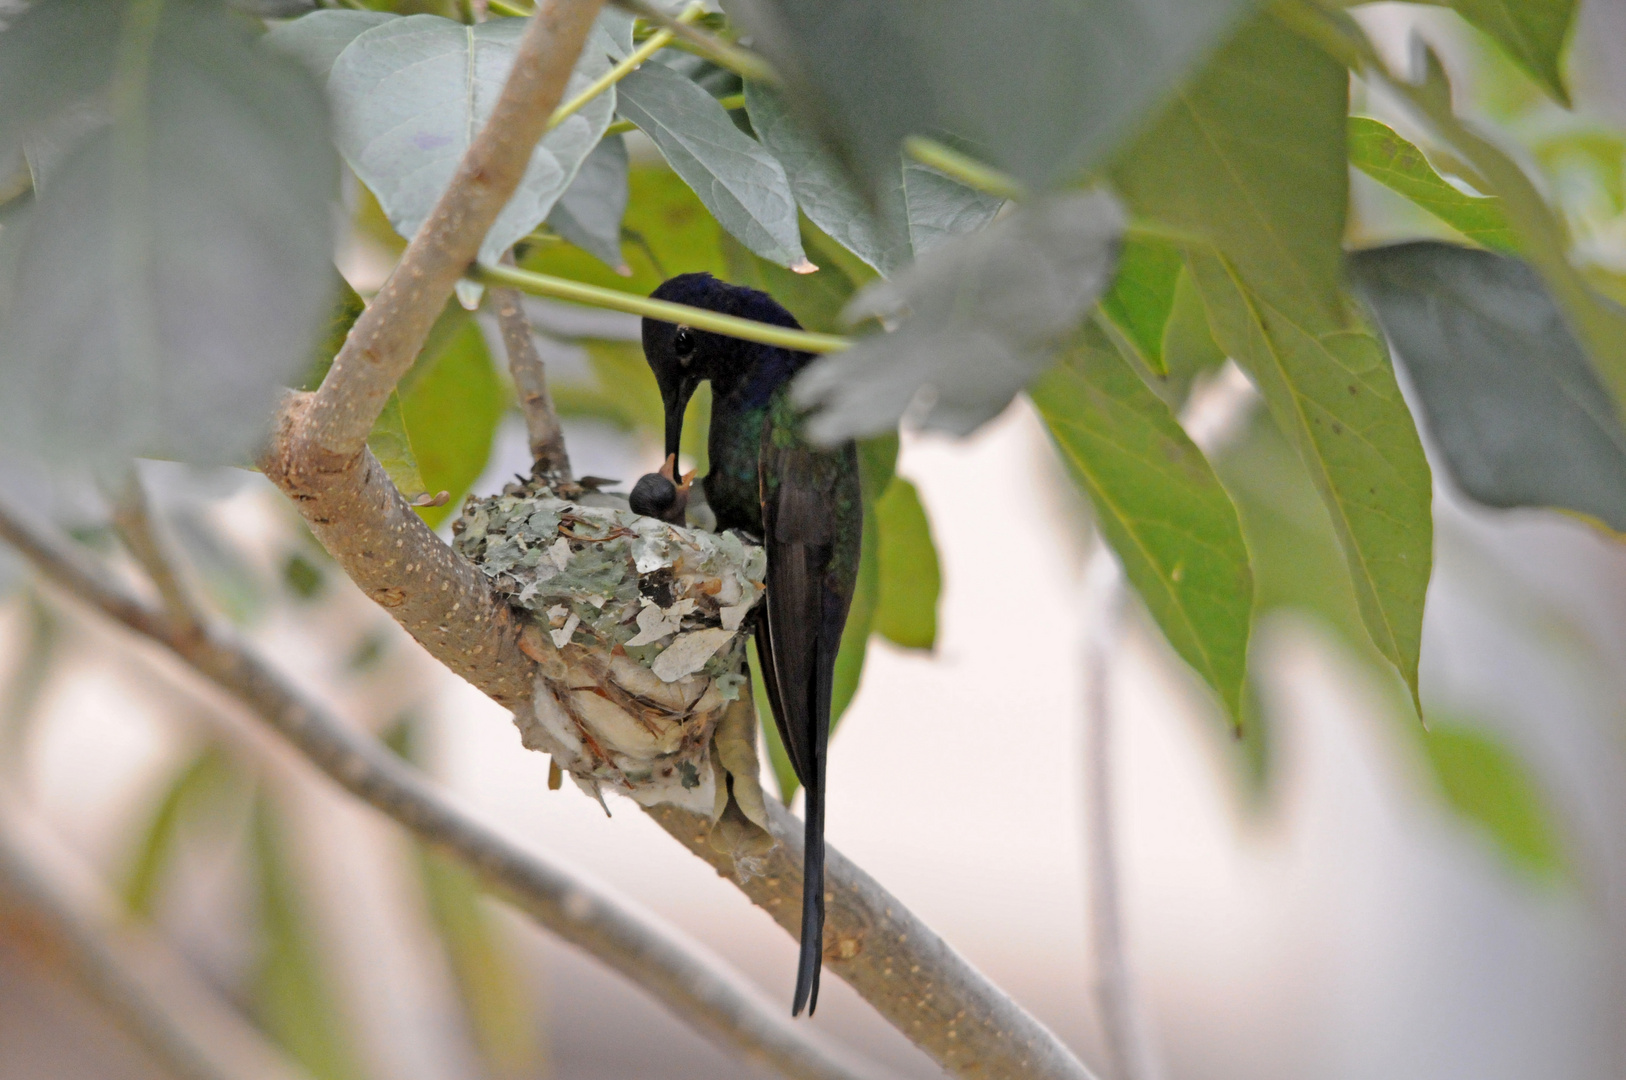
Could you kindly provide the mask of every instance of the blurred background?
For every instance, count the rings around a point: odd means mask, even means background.
[[[1156,1070],[1170,1078],[1604,1078],[1626,1073],[1626,709],[1626,556],[1616,539],[1553,512],[1488,512],[1436,487],[1436,570],[1429,594],[1421,682],[1428,729],[1419,728],[1401,685],[1365,643],[1327,518],[1287,443],[1242,394],[1216,465],[1240,507],[1259,581],[1254,722],[1241,740],[1135,606],[1109,623],[1088,515],[1025,401],[966,441],[904,435],[898,471],[918,487],[942,566],[936,647],[906,650],[877,637],[831,751],[828,838],[1105,1073],[1090,930],[1086,702],[1103,689],[1127,954]],[[480,893],[469,877],[344,795],[174,662],[42,585],[0,551],[0,806],[63,887],[132,927],[149,961],[204,1004],[244,1015],[316,1080],[627,1079],[756,1075],[691,1032],[637,989]],[[486,823],[628,896],[789,1004],[794,943],[736,890],[623,801],[605,811],[572,787],[549,792],[547,759],[524,750],[506,712],[437,665],[338,573],[273,488],[255,474],[150,463],[142,473],[192,586],[295,678],[433,774]],[[1442,49],[1464,113],[1495,127],[1561,207],[1597,285],[1626,300],[1626,3],[1587,0],[1571,51],[1577,111],[1562,112],[1450,13],[1381,3],[1356,14],[1397,56],[1414,25]],[[60,942],[22,905],[0,901],[0,1080],[162,1077],[164,1068],[124,1036],[69,973]],[[575,342],[635,339],[636,321],[534,301],[528,307],[557,386],[576,472],[629,480],[659,464],[646,371],[634,351]],[[481,315],[433,343],[445,387],[403,407],[488,412],[485,444],[417,454],[430,490],[491,492],[530,465],[494,327]],[[833,978],[812,1025],[906,1078],[938,1075],[931,1064]],[[119,566],[102,496],[0,466],[0,486]],[[1351,238],[1361,244],[1444,232],[1418,209],[1355,174]],[[387,231],[361,199],[341,270],[363,295],[377,288],[394,257]],[[1104,657],[1105,686],[1088,686],[1090,650]],[[1406,130],[1380,99],[1360,109]]]

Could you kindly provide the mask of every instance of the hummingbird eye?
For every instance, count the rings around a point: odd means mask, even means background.
[[[686,365],[691,360],[696,348],[695,336],[689,327],[680,325],[676,330],[672,341],[674,352],[680,362]]]

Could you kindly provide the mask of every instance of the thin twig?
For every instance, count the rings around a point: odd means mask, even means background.
[[[303,447],[298,456],[319,455],[341,464],[358,455],[388,398],[417,355],[445,301],[517,187],[565,87],[601,5],[601,0],[548,0],[532,18],[516,52],[513,66],[490,116],[465,153],[454,176],[376,297],[357,321],[318,391],[297,435]]]
[[[545,365],[536,347],[532,327],[523,310],[521,293],[511,288],[492,288],[491,295],[515,387],[526,423],[533,464],[533,475],[548,482],[571,480],[572,472],[561,425],[548,388]]]
[[[126,921],[115,924],[112,903],[102,896],[89,897],[84,882],[71,886],[59,866],[65,856],[57,844],[47,848],[38,828],[25,828],[19,814],[11,807],[0,813],[0,909],[10,908],[9,916],[29,919],[42,933],[33,936],[62,960],[84,990],[109,1013],[118,1025],[182,1080],[310,1080],[305,1073],[199,981],[153,935]]]
[[[617,5],[670,31],[678,38],[690,45],[695,52],[748,80],[774,86],[779,85],[780,81],[772,66],[758,54],[715,36],[681,21],[647,0],[616,0]]]
[[[467,867],[496,892],[548,928],[629,978],[698,1030],[746,1058],[791,1077],[821,1080],[852,1080],[879,1075],[873,1067],[855,1062],[819,1041],[717,961],[653,923],[649,916],[533,853],[523,851],[458,810],[439,789],[373,739],[345,725],[282,678],[227,629],[200,619],[202,633],[189,636],[173,619],[121,590],[72,550],[25,524],[10,508],[0,504],[0,537],[29,559],[47,580],[124,626],[163,645],[277,731],[339,785]]]
[[[550,118],[547,130],[552,130],[595,98],[636,70],[648,59],[674,39],[672,29],[661,29],[573,98],[558,107]],[[687,24],[704,14],[704,3],[694,2],[676,19],[679,24]]]
[[[164,556],[164,547],[155,530],[147,494],[138,473],[132,469],[113,507],[113,524],[123,544],[146,573],[156,588],[166,611],[178,624],[194,633],[202,631],[196,620],[196,610],[172,562]]]

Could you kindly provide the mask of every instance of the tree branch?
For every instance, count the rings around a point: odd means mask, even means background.
[[[277,731],[339,785],[469,868],[488,886],[543,925],[629,978],[698,1030],[747,1059],[803,1080],[855,1080],[879,1075],[817,1041],[742,980],[617,899],[534,854],[519,849],[461,812],[433,785],[374,740],[350,728],[286,682],[229,631],[200,619],[197,634],[115,586],[76,552],[36,532],[7,507],[0,504],[0,537],[29,559],[48,581],[128,628],[163,645]]]
[[[823,956],[827,965],[952,1076],[994,1080],[1044,1079],[1095,1080],[1091,1073],[1054,1034],[972,966],[864,871],[826,844],[827,913]],[[718,852],[709,841],[709,821],[673,806],[645,808],[666,831],[736,884],[793,936],[799,936],[802,886],[803,824],[774,799],[767,799],[766,807],[777,845],[743,875],[728,854]]]
[[[531,325],[523,310],[521,293],[511,288],[491,288],[491,294],[515,387],[526,422],[534,475],[548,481],[572,479],[570,460],[565,446],[562,429],[547,386],[545,365],[536,348]]]
[[[360,452],[387,399],[420,350],[433,323],[459,277],[473,263],[486,234],[515,191],[559,101],[601,5],[601,0],[550,0],[538,8],[519,45],[509,77],[489,118],[465,153],[454,176],[377,296],[356,322],[296,434],[301,456],[315,457],[320,468],[341,467]]]
[[[151,935],[128,923],[115,926],[111,904],[103,897],[88,897],[69,883],[54,864],[61,861],[59,852],[46,850],[35,830],[22,828],[18,815],[8,808],[0,817],[0,905],[45,932],[38,936],[60,957],[81,986],[131,1036],[183,1080],[309,1080],[309,1076],[199,982]]]

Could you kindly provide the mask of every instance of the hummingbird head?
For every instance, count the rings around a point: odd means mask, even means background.
[[[645,318],[641,324],[645,356],[654,374],[662,396],[665,419],[665,453],[671,457],[679,452],[683,419],[689,401],[701,381],[709,379],[730,385],[759,366],[763,356],[786,357],[787,371],[797,366],[790,353],[682,324]],[[757,290],[720,281],[707,273],[688,273],[668,279],[651,294],[653,298],[792,328],[800,328],[793,316],[769,296]]]

